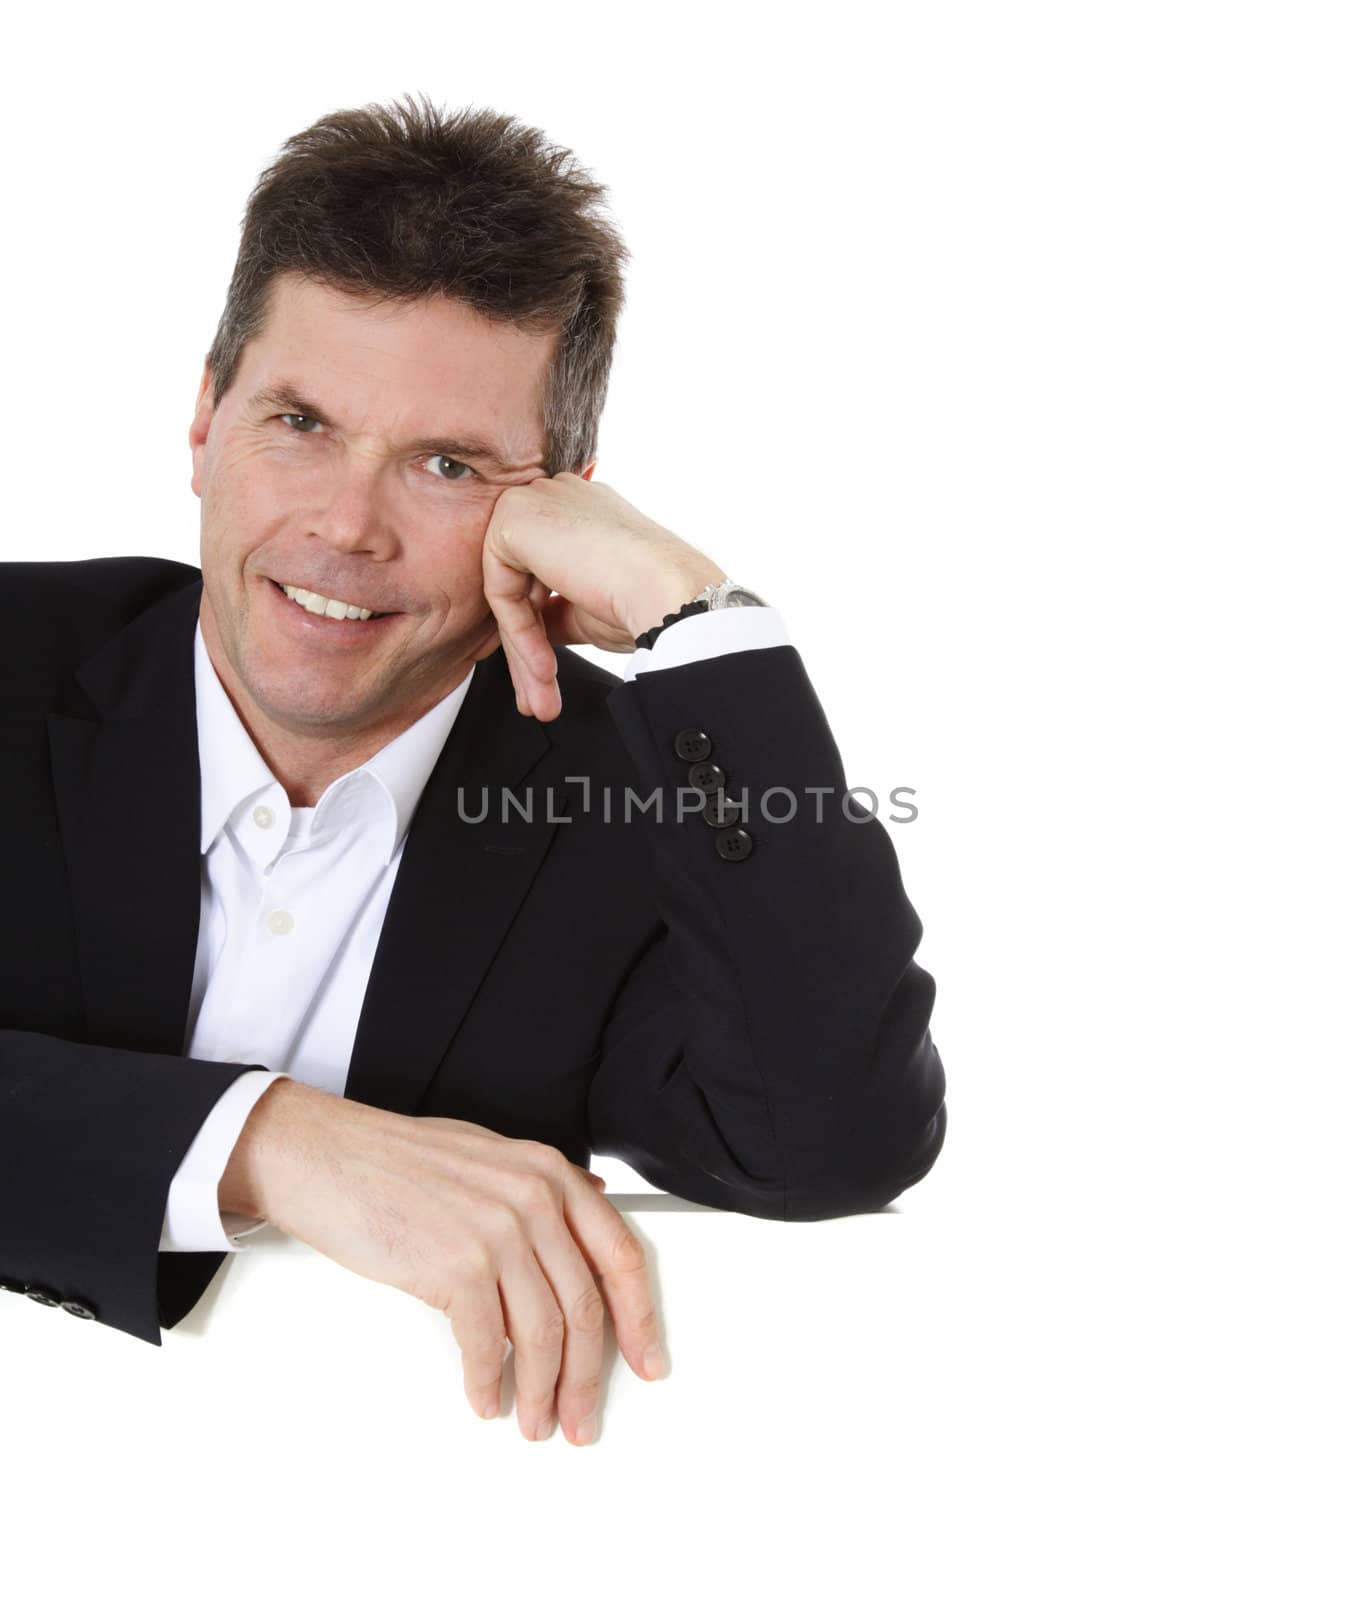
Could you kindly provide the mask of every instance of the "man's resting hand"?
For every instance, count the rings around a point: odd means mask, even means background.
[[[593,1436],[602,1362],[604,1298],[624,1357],[642,1378],[659,1377],[663,1359],[647,1364],[647,1351],[660,1343],[644,1248],[600,1188],[602,1180],[571,1163],[553,1146],[508,1137],[467,1121],[393,1114],[284,1078],[263,1094],[247,1121],[219,1186],[220,1208],[264,1219],[360,1275],[404,1290],[446,1314],[461,1349],[466,1395],[479,1416],[498,1414],[506,1338],[513,1344],[519,1425],[528,1440],[550,1436],[557,1415],[570,1442],[587,1443]]]

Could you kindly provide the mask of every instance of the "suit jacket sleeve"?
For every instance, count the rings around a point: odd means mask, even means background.
[[[245,1072],[265,1069],[73,1042],[34,1032],[0,1027],[0,1276],[19,1288],[44,1289],[54,1298],[83,1304],[95,1319],[160,1346],[158,1237],[171,1180],[201,1124],[229,1085]],[[171,1275],[197,1267],[206,1282],[222,1256],[170,1257]]]
[[[922,927],[903,890],[894,846],[881,821],[850,798],[838,750],[797,651],[787,644],[654,671],[612,690],[607,702],[644,794],[658,786],[665,797],[660,818],[645,810],[620,826],[644,829],[661,924],[626,976],[607,1020],[588,1102],[592,1148],[624,1160],[660,1189],[712,1206],[779,1220],[818,1220],[880,1208],[924,1176],[939,1154],[946,1127],[944,1071],[929,1029],[935,982],[914,960]],[[677,815],[675,792],[691,785],[675,739],[691,729],[706,733],[728,797],[745,797],[753,849],[743,860],[724,860],[714,845],[718,832],[697,812]],[[798,808],[790,821],[766,820],[759,806],[767,789],[770,816],[782,819],[794,794]],[[824,790],[821,819],[812,790]]]

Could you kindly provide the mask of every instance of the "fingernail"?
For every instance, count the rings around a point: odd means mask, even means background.
[[[658,1379],[664,1372],[664,1354],[659,1344],[653,1344],[645,1350],[643,1357],[643,1363],[647,1376],[652,1379]]]
[[[535,1439],[539,1442],[548,1439],[554,1430],[555,1426],[555,1420],[553,1416],[547,1416],[542,1422],[538,1428]]]
[[[490,1400],[485,1405],[481,1413],[482,1417],[488,1421],[494,1418],[498,1415],[499,1407],[497,1400]]]
[[[587,1444],[593,1440],[596,1430],[596,1413],[592,1413],[581,1420],[576,1429],[575,1442],[579,1445]]]

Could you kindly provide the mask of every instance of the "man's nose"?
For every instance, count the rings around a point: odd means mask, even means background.
[[[391,512],[385,463],[377,460],[357,458],[339,463],[330,484],[331,496],[315,517],[312,532],[338,551],[354,554],[367,554],[376,559],[389,559],[398,552],[399,542]]]

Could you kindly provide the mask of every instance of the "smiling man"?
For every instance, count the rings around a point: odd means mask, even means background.
[[[201,520],[200,567],[134,556],[0,567],[8,608],[0,762],[8,803],[0,952],[0,1288],[155,1342],[192,1307],[225,1257],[268,1222],[449,1316],[475,1411],[495,1415],[509,1340],[524,1436],[594,1437],[605,1312],[634,1371],[658,1378],[664,1361],[640,1243],[586,1169],[592,1151],[624,1158],[656,1186],[705,1204],[778,1220],[818,1220],[881,1207],[929,1172],[945,1138],[944,1074],[928,1029],[935,984],[913,959],[921,934],[884,827],[852,798],[821,706],[775,611],[700,550],[591,479],[627,255],[586,172],[536,131],[489,110],[448,114],[411,100],[329,115],[289,141],[254,189],[225,309],[205,365],[189,437]],[[622,679],[567,648],[584,642],[630,656]]]
[[[206,365],[191,436],[195,491],[203,498],[201,627],[216,672],[269,764],[287,770],[312,805],[330,778],[359,765],[457,685],[477,661],[504,644],[521,711],[555,717],[557,660],[547,638],[625,651],[649,625],[725,578],[719,567],[599,485],[586,493],[572,473],[546,478],[540,405],[556,338],[500,326],[447,297],[388,307],[288,272],[273,280],[261,333],[246,346],[235,382],[215,406],[213,366]],[[429,436],[433,417],[457,418],[449,436]],[[557,602],[545,616],[549,584],[559,585]]]

